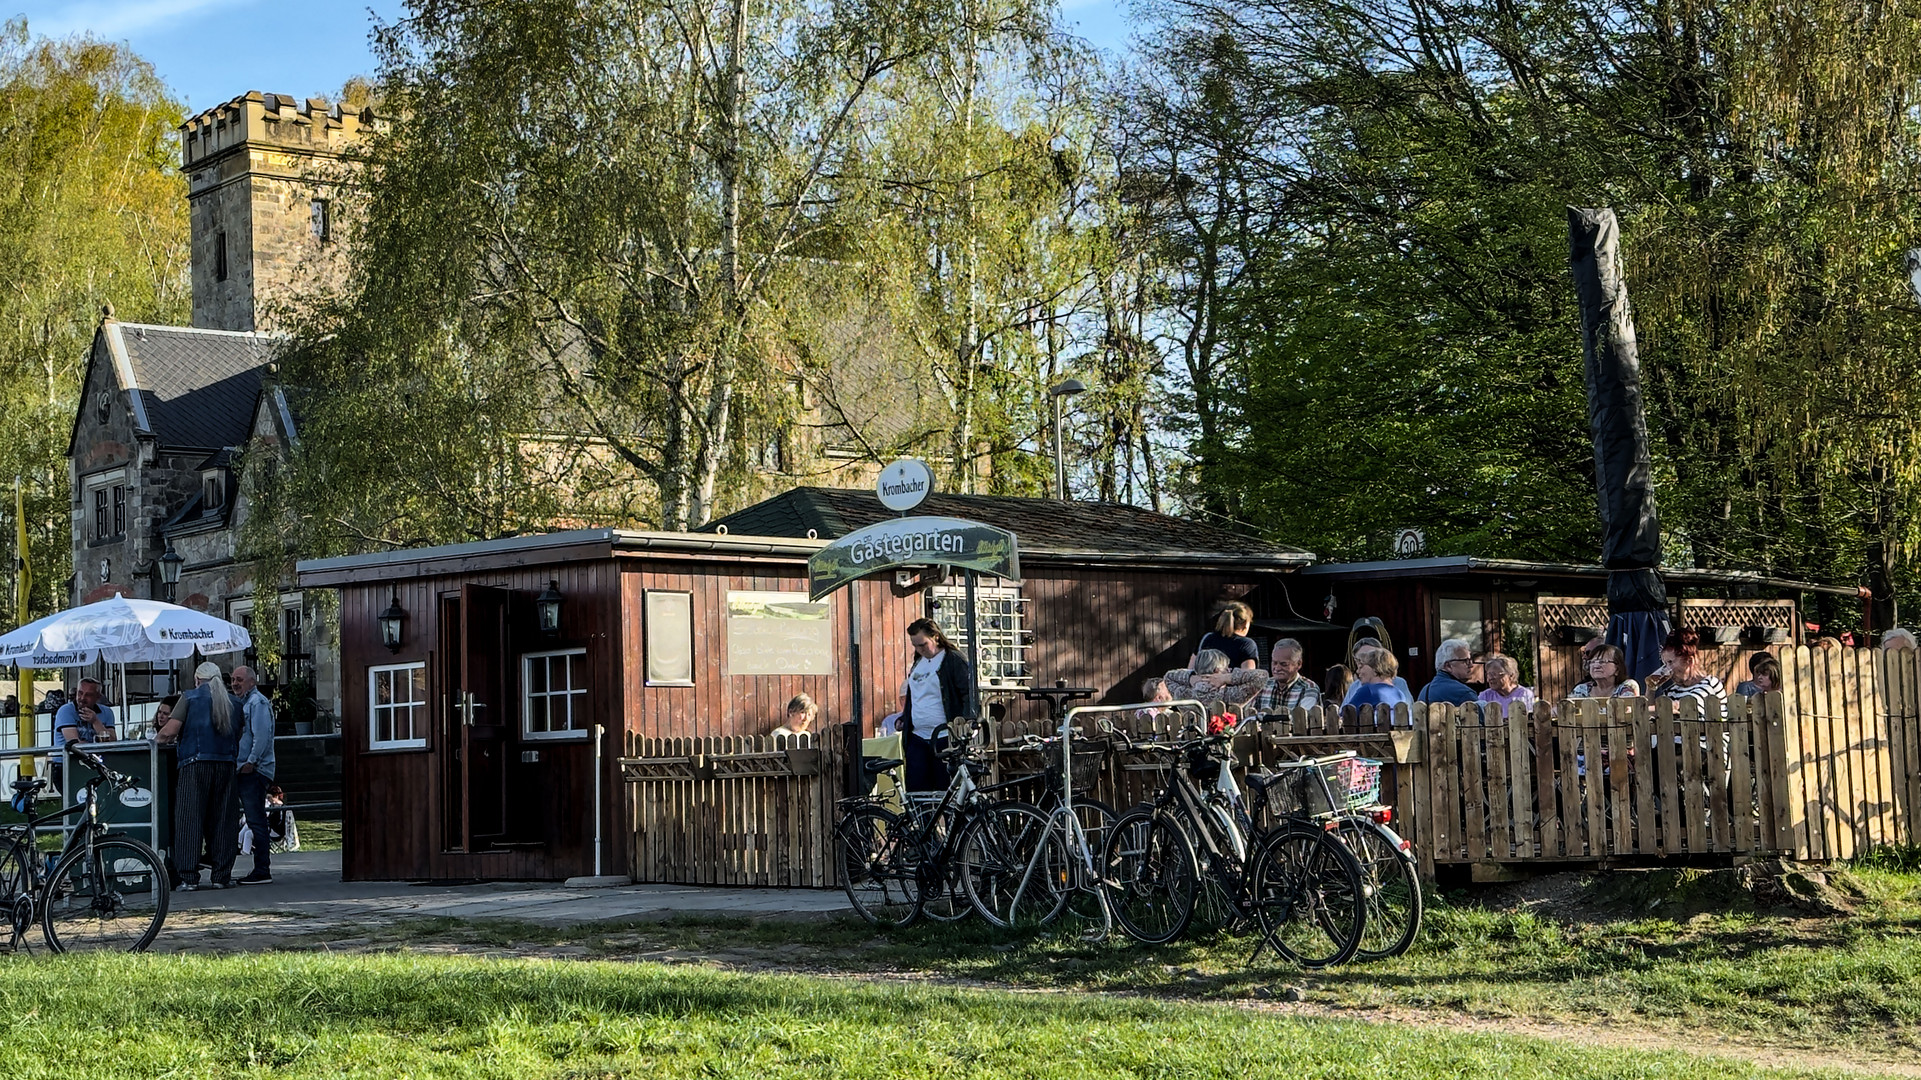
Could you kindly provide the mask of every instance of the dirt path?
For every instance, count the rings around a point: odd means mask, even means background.
[[[671,948],[647,933],[628,929],[606,934],[582,933],[581,941],[520,942],[494,932],[482,921],[443,927],[383,926],[264,913],[184,912],[170,917],[155,952],[264,952],[277,950],[367,952],[398,950],[503,958],[628,960],[701,966],[748,974],[798,974],[839,980],[1032,994],[1087,993],[1242,1009],[1263,1015],[1428,1028],[1450,1032],[1530,1038],[1574,1045],[1719,1058],[1767,1068],[1819,1071],[1840,1069],[1865,1076],[1921,1077],[1921,1056],[1757,1043],[1703,1028],[1671,1028],[1519,1017],[1479,1017],[1456,1011],[1402,1007],[1343,1007],[1311,1000],[1291,1002],[1272,998],[1221,998],[1162,993],[1023,986],[880,966],[861,968],[858,956],[840,954],[827,963],[816,946],[731,944],[708,949]]]

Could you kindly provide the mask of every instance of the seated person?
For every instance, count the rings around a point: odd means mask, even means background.
[[[1737,694],[1750,697],[1758,696],[1781,688],[1781,672],[1779,664],[1775,657],[1765,651],[1752,654],[1748,660],[1749,680],[1742,682],[1736,689]],[[1890,637],[1895,632],[1889,631]]]
[[[59,706],[53,722],[57,743],[63,750],[70,745],[113,741],[115,737],[113,711],[101,703],[102,687],[101,681],[86,677],[80,683],[72,699]],[[54,786],[65,793],[62,761],[54,760],[51,770]]]
[[[1271,677],[1254,701],[1253,712],[1262,715],[1291,712],[1295,708],[1309,709],[1319,707],[1322,702],[1321,688],[1301,674],[1304,660],[1304,650],[1300,642],[1291,638],[1282,638],[1276,641],[1271,651]]]
[[[795,736],[810,733],[819,713],[819,706],[807,693],[798,693],[787,703],[785,723],[775,728],[770,734],[776,736]]]
[[[1321,686],[1322,698],[1324,703],[1340,702],[1344,703],[1355,684],[1354,672],[1344,664],[1337,664],[1329,667],[1324,675]]]
[[[1617,647],[1603,643],[1595,649],[1582,648],[1589,680],[1576,685],[1569,694],[1570,699],[1619,697],[1623,698],[1640,697],[1641,689],[1635,679],[1627,678],[1624,653]]]
[[[1348,703],[1359,707],[1367,705],[1391,706],[1411,702],[1412,698],[1397,684],[1398,662],[1391,652],[1378,646],[1364,646],[1356,650],[1356,681],[1348,696]]]
[[[1229,707],[1239,708],[1254,698],[1266,684],[1269,675],[1260,669],[1230,668],[1227,656],[1219,650],[1205,649],[1200,652],[1193,669],[1177,669],[1167,673],[1166,684],[1173,700],[1188,699],[1204,701],[1217,698]]]
[[[1421,702],[1457,705],[1476,701],[1476,691],[1465,682],[1473,667],[1472,652],[1469,642],[1458,638],[1444,640],[1435,652],[1436,676],[1423,689],[1418,698]]]
[[[1511,705],[1518,703],[1524,711],[1532,709],[1535,703],[1535,695],[1531,688],[1521,685],[1518,680],[1518,666],[1514,660],[1500,653],[1490,653],[1484,658],[1483,663],[1488,683],[1488,689],[1482,691],[1478,697],[1481,702],[1501,705],[1501,712],[1504,716]]]
[[[1370,648],[1386,650],[1378,638],[1371,637],[1362,637],[1357,641],[1354,655],[1355,669],[1358,673],[1359,656],[1362,650]],[[1414,700],[1414,694],[1404,679],[1396,675],[1392,681],[1404,698],[1410,702]],[[1343,705],[1360,704],[1354,700],[1354,689],[1350,688],[1348,695],[1343,700]],[[1359,686],[1358,680],[1354,685]]]
[[[1166,678],[1154,677],[1145,680],[1142,686],[1143,701],[1150,705],[1171,701],[1173,697],[1168,688]],[[1150,719],[1161,714],[1162,709],[1149,707],[1136,710],[1136,717],[1143,719]]]
[[[283,788],[277,784],[270,784],[265,791],[266,818],[271,852],[276,853],[299,850],[300,844],[293,812],[285,806]],[[240,854],[251,855],[252,830],[243,828],[240,832]]]

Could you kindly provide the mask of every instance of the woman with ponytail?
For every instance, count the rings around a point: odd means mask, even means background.
[[[201,888],[198,865],[204,837],[212,853],[211,888],[224,889],[234,887],[231,873],[237,852],[238,824],[235,776],[243,704],[229,693],[218,665],[203,661],[195,671],[196,688],[181,695],[159,737],[163,742],[177,738],[179,771],[175,793],[173,850],[178,886],[183,892]]]

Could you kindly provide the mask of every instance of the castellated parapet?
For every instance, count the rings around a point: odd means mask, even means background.
[[[386,125],[371,109],[353,110],[312,98],[300,103],[288,95],[253,91],[191,117],[181,128],[182,165],[189,182],[193,326],[238,331],[273,329],[274,312],[298,303],[303,297],[340,286],[344,270],[341,239],[353,167],[345,155],[355,144]]]

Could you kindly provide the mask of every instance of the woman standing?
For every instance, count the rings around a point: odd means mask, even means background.
[[[1251,628],[1252,611],[1248,604],[1236,601],[1225,605],[1215,617],[1214,630],[1204,634],[1188,666],[1190,670],[1195,669],[1202,651],[1212,649],[1220,651],[1227,659],[1230,668],[1245,669],[1258,669],[1259,652],[1257,644],[1247,634]]]
[[[900,718],[896,729],[905,736],[902,753],[906,763],[908,791],[941,790],[947,783],[946,771],[932,740],[935,729],[953,719],[970,715],[974,676],[965,658],[953,647],[934,620],[923,618],[909,624],[908,635],[915,659],[900,689]]]
[[[1635,680],[1625,677],[1624,655],[1619,648],[1611,645],[1603,645],[1589,653],[1586,664],[1588,680],[1576,685],[1569,694],[1571,699],[1591,698],[1628,698],[1641,696],[1641,688]]]
[[[204,837],[213,860],[211,889],[234,888],[231,872],[237,853],[238,833],[237,796],[234,783],[240,735],[244,722],[243,703],[228,692],[219,667],[210,661],[201,663],[195,670],[196,688],[181,695],[172,715],[158,734],[160,741],[178,740],[178,777],[175,795],[173,856],[181,891],[200,889],[198,864]]]

